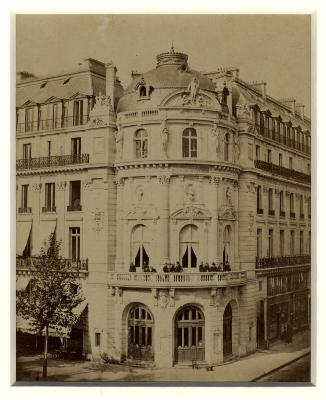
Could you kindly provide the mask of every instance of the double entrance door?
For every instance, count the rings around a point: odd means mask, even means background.
[[[178,314],[176,319],[175,334],[175,362],[181,362],[204,361],[205,359],[204,330],[205,321],[202,312],[195,307],[188,307],[181,310]]]

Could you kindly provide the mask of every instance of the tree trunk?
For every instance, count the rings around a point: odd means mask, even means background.
[[[45,328],[45,334],[44,349],[43,366],[43,375],[42,375],[44,380],[48,379],[47,378],[47,360],[48,342],[48,324]]]

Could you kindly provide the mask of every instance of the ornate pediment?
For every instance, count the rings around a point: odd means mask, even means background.
[[[206,220],[211,218],[211,217],[208,211],[200,208],[199,207],[190,205],[178,210],[171,214],[171,219],[176,220],[190,220],[188,219],[197,220]]]
[[[201,108],[216,109],[220,110],[221,108],[219,103],[215,97],[209,95],[200,89],[193,97],[186,91],[182,91],[178,90],[178,91],[171,94],[162,101],[161,107],[174,107]]]
[[[128,212],[127,211],[126,218],[128,220],[152,220],[156,223],[159,218],[158,211],[154,209],[149,207],[148,208],[138,207],[134,207],[133,209]]]
[[[233,221],[237,219],[236,213],[232,207],[227,207],[229,208],[223,208],[219,213],[219,220],[226,220]]]

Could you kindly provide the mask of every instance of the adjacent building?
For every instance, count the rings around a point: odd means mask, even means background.
[[[95,358],[105,355],[120,360],[136,360],[166,367],[181,363],[202,362],[218,364],[235,357],[240,357],[298,330],[308,328],[310,319],[310,228],[311,203],[310,180],[310,121],[294,99],[276,100],[267,95],[265,82],[246,83],[240,79],[238,68],[226,68],[202,74],[190,68],[187,54],[176,52],[172,46],[171,51],[157,55],[156,68],[144,73],[132,72],[132,83],[124,90],[116,74],[116,66],[91,59],[85,60],[76,71],[40,78],[26,76],[17,83],[17,290],[26,290],[30,277],[29,266],[34,263],[44,241],[53,230],[62,242],[62,254],[78,267],[87,301],[80,308],[80,322],[70,333],[79,339],[83,355]],[[171,268],[179,262],[182,268]]]

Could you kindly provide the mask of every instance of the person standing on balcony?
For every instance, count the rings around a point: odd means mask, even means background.
[[[199,272],[205,272],[205,268],[203,262],[201,262],[199,266]]]

